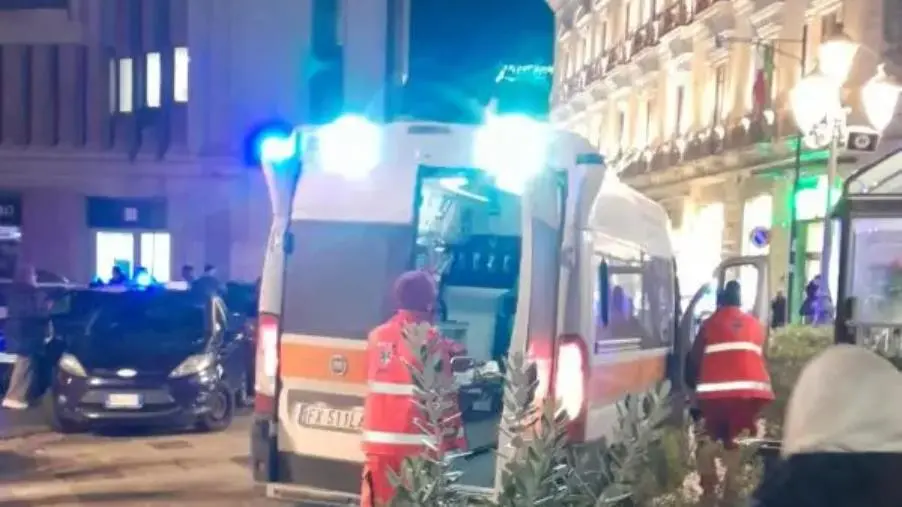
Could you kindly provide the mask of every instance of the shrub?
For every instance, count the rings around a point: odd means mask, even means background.
[[[794,325],[781,328],[773,332],[770,337],[767,350],[767,361],[775,398],[774,402],[767,406],[762,414],[765,420],[765,436],[772,438],[781,438],[784,415],[791,391],[803,368],[810,359],[834,343],[833,327],[818,327]]]
[[[399,473],[392,478],[398,492],[391,505],[402,507],[485,505],[500,507],[563,506],[586,507],[646,505],[646,500],[659,494],[661,490],[681,487],[689,464],[682,449],[686,447],[677,438],[678,430],[664,430],[664,422],[668,420],[670,388],[665,384],[646,397],[630,396],[618,406],[618,422],[612,440],[582,446],[568,445],[565,420],[550,402],[538,407],[532,401],[535,385],[535,372],[521,355],[514,354],[505,369],[504,416],[501,425],[502,437],[498,453],[508,461],[501,473],[499,495],[493,499],[469,497],[457,484],[460,474],[454,467],[455,455],[444,455],[440,449],[428,448],[419,456],[405,460]],[[408,365],[419,389],[418,402],[423,408],[424,421],[419,424],[425,437],[435,438],[449,422],[446,412],[453,387],[445,376],[436,374],[437,359],[426,343],[429,326],[410,326],[405,331],[406,341],[424,366]]]

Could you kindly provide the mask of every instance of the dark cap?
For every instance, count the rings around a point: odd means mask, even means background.
[[[437,289],[433,276],[423,271],[409,271],[401,275],[396,281],[394,287],[394,297],[399,309],[416,312],[429,312],[433,310],[437,299]]]

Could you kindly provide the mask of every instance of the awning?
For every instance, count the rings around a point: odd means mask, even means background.
[[[885,155],[865,165],[853,173],[847,180],[844,186],[844,196],[852,196],[860,194],[902,194],[902,148],[898,148]]]

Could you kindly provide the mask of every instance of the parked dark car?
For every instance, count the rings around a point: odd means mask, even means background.
[[[54,310],[54,333],[61,346],[50,389],[45,401],[49,423],[58,432],[86,431],[102,425],[131,424],[162,424],[193,425],[202,430],[217,431],[229,427],[237,406],[248,402],[248,390],[250,342],[244,334],[240,321],[236,324],[219,296],[192,290],[176,291],[153,287],[141,290],[79,290],[66,295]]]

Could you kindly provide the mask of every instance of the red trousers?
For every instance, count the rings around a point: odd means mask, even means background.
[[[759,413],[767,403],[765,400],[741,399],[725,399],[699,400],[699,406],[704,423],[704,431],[711,439],[721,441],[726,449],[731,449],[737,446],[735,439],[744,431],[748,431],[750,435],[755,435],[757,431],[757,421]]]
[[[364,465],[361,494],[361,507],[380,507],[388,504],[393,498],[395,490],[390,480],[390,472],[398,473],[405,457],[394,455],[368,455]]]

